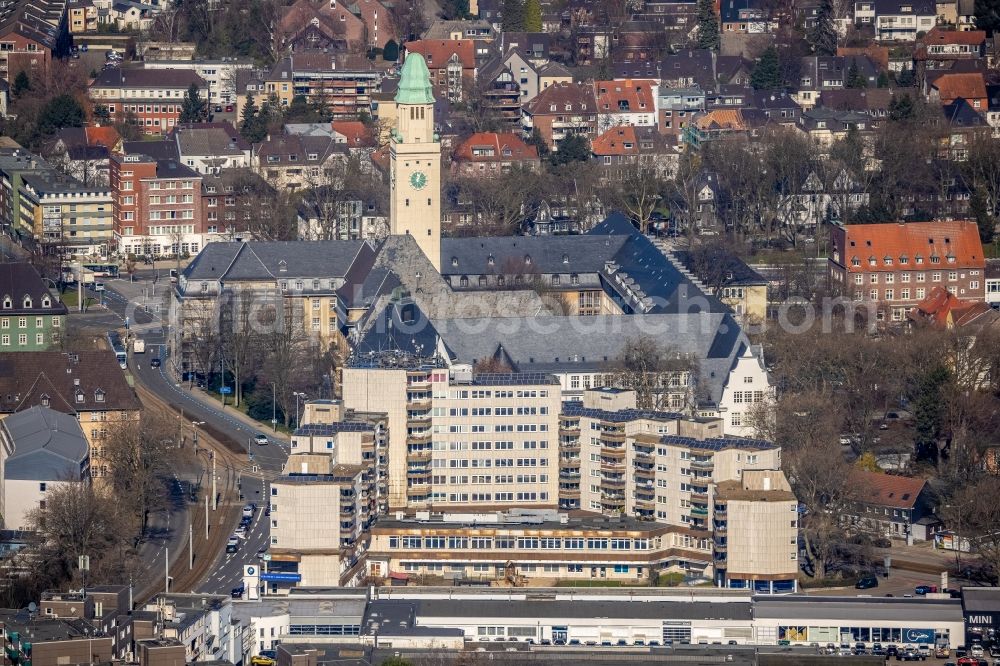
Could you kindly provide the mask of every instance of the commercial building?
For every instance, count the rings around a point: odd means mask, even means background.
[[[148,70],[190,70],[207,83],[207,94],[204,98],[211,106],[235,104],[239,96],[237,81],[240,74],[251,71],[254,65],[253,60],[234,57],[227,57],[219,59],[172,60],[146,60],[142,66]]]
[[[30,528],[31,513],[44,505],[46,493],[66,484],[90,483],[89,458],[90,448],[79,421],[72,416],[41,406],[36,406],[6,417],[0,423],[0,444],[3,448],[3,496],[2,515],[5,529],[25,530]]]
[[[149,69],[109,67],[102,70],[90,86],[89,97],[93,105],[106,107],[109,114],[118,122],[128,122],[137,125],[144,134],[165,134],[175,126],[179,119],[184,99],[193,83],[203,100],[208,98],[209,86],[196,72],[185,69]]]
[[[32,265],[25,263],[9,263],[0,265],[0,333],[0,351],[45,351],[60,348],[65,328],[67,309],[49,290],[46,284]]]
[[[110,161],[110,184],[114,197],[114,228],[116,245],[122,254],[145,256],[175,255],[179,253],[183,256],[197,254],[206,241],[206,232],[202,202],[202,175],[174,160],[158,160],[147,155],[133,154],[114,154]]]
[[[985,257],[975,221],[932,221],[889,224],[840,225],[832,226],[829,275],[833,285],[852,297],[854,301],[867,303],[876,309],[878,319],[896,322],[905,321],[908,311],[926,297],[933,287],[943,285],[960,300],[985,300]]]

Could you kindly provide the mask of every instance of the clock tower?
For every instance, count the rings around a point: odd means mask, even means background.
[[[440,270],[441,182],[441,150],[439,138],[434,131],[434,100],[429,70],[421,53],[409,52],[405,59],[395,99],[397,106],[397,126],[390,138],[390,233],[394,235],[410,234],[436,269]]]

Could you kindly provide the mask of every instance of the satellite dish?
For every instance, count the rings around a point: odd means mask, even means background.
[[[37,604],[33,601],[28,604],[28,609],[30,613],[33,613],[37,611]]]

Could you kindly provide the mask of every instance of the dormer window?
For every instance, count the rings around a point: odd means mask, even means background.
[[[902,255],[899,259],[899,263],[902,264],[908,264],[908,258],[906,255]]]
[[[568,254],[563,254],[562,257],[562,263],[564,264],[568,264],[569,262],[569,258]]]
[[[495,258],[491,253],[488,257],[488,265],[492,266],[495,265]]]
[[[10,297],[9,296],[5,296],[3,302],[3,309],[11,309],[12,307],[12,301]]]
[[[531,260],[532,262],[530,255],[525,255],[524,260],[524,264],[527,265],[531,265]]]
[[[96,402],[101,403],[105,402],[105,392],[100,389],[96,389],[94,396]]]
[[[888,265],[892,265],[893,261],[892,257],[888,256],[887,256],[885,257],[884,258],[884,264],[888,266]]]
[[[872,266],[876,266],[877,264],[877,260],[874,258],[876,257],[870,257],[869,260],[869,265]]]
[[[860,259],[856,256],[852,258],[852,266],[859,267],[860,265]]]
[[[948,253],[950,254],[946,255],[946,259],[948,263],[955,263],[956,259],[955,255]]]
[[[84,399],[84,395],[83,391],[78,389],[75,393],[75,399],[76,403],[83,403],[85,398]]]
[[[47,308],[51,307],[51,299],[47,296],[43,296],[42,301],[41,303],[43,308]]]
[[[457,267],[459,262],[458,258],[454,255],[451,259],[451,264],[453,267]]]
[[[23,305],[24,309],[30,309],[32,306],[32,301],[31,297],[26,295],[23,300]]]
[[[50,405],[50,396],[47,394],[42,393],[41,398],[41,402],[42,406],[47,407],[51,406]]]

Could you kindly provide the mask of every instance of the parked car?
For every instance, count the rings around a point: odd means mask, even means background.
[[[867,574],[869,575],[862,576],[855,585],[856,589],[869,589],[873,588],[878,587],[878,582],[877,577],[871,574]]]
[[[231,598],[238,599],[242,598],[245,592],[245,585],[241,583],[239,586],[235,587],[231,590]]]
[[[258,560],[263,560],[267,552],[267,551],[266,547],[262,547],[257,551],[256,556]]]
[[[234,535],[229,538],[227,542],[225,552],[228,553],[236,553],[238,549],[240,541],[239,538]]]
[[[231,104],[225,106],[225,112],[230,113],[234,111],[234,106]]]
[[[153,368],[157,368],[161,367],[161,359],[157,357],[155,357],[151,359],[150,363],[150,367]]]
[[[926,585],[919,585],[914,588],[914,594],[922,596],[927,594],[936,592],[937,590],[936,586]]]
[[[985,656],[985,651],[983,647],[980,643],[974,643],[969,650],[969,656],[977,658],[981,658]]]
[[[247,503],[249,504],[244,505],[242,511],[242,517],[248,517],[253,518],[255,508],[253,504]]]
[[[269,444],[269,439],[266,435],[262,434],[257,434],[255,437],[256,444],[264,446]]]

